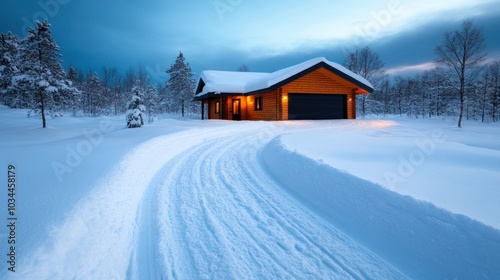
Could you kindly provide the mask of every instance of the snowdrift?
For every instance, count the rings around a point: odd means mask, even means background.
[[[434,205],[392,192],[378,185],[351,175],[286,149],[278,137],[263,148],[262,159],[272,176],[289,191],[347,233],[400,269],[413,278],[428,279],[500,279],[500,231],[461,215],[456,215],[436,207]]]

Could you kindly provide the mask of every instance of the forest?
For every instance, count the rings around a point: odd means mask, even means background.
[[[158,114],[199,115],[200,105],[192,101],[196,80],[189,64],[181,52],[170,68],[165,70],[170,79],[164,83],[153,84],[146,70],[141,67],[137,69],[130,68],[124,75],[112,67],[103,67],[99,73],[92,71],[85,72],[71,66],[66,70],[62,68],[60,50],[51,34],[49,22],[37,22],[36,28],[30,28],[25,39],[9,32],[5,34],[0,33],[0,102],[11,108],[22,108],[29,109],[28,117],[41,117],[45,128],[47,115],[54,118],[66,115],[95,117],[105,115],[118,115],[126,113],[140,117],[139,123],[144,123],[143,116],[147,116],[147,122],[154,122]],[[368,95],[358,96],[357,105],[358,116],[375,115],[379,116],[396,115],[418,118],[457,118],[459,128],[463,119],[485,122],[499,122],[500,80],[500,61],[488,61],[484,51],[486,44],[480,27],[475,26],[473,21],[465,20],[461,29],[443,34],[443,43],[435,48],[435,62],[436,68],[413,76],[402,76],[386,75],[384,68],[384,63],[376,52],[367,47],[348,52],[343,63],[345,67],[369,80],[375,86],[375,91]],[[249,71],[248,66],[244,65],[236,71]]]

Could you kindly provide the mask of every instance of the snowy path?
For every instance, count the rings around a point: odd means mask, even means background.
[[[294,200],[271,179],[262,168],[258,153],[261,146],[270,139],[271,133],[252,129],[235,136],[227,135],[207,141],[183,153],[170,162],[158,195],[159,200],[160,248],[168,278],[192,279],[221,278],[241,279],[312,278],[316,279],[349,278],[357,279],[372,278],[400,279],[405,277],[369,251],[357,244],[331,225],[326,223]]]
[[[25,279],[101,279],[206,278],[351,278],[355,279],[370,278],[398,279],[405,278],[399,271],[356,242],[293,198],[270,178],[263,168],[259,153],[264,145],[280,133],[271,123],[244,123],[221,128],[194,129],[153,139],[140,146],[126,157],[111,174],[101,181],[90,195],[77,204],[64,222],[53,230],[52,237],[19,265],[23,269],[18,276]]]

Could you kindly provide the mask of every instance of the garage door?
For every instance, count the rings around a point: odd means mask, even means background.
[[[289,120],[325,119],[347,119],[347,95],[305,94],[289,94]]]

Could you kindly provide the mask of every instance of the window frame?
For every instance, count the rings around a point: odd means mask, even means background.
[[[214,110],[215,108],[215,114],[220,114],[220,103],[222,102],[218,101],[215,101]]]
[[[254,110],[257,111],[262,111],[263,109],[263,98],[262,96],[260,97],[255,97],[254,100]]]

